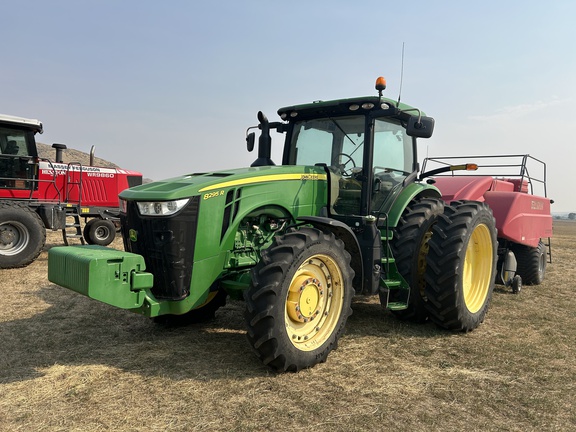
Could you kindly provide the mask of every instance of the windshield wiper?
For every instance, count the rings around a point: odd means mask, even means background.
[[[331,117],[327,118],[334,123],[334,124],[345,137],[351,142],[353,146],[357,147],[354,151],[349,154],[352,155],[364,144],[364,138],[360,144],[356,144],[350,137],[346,131],[342,128],[338,122]]]

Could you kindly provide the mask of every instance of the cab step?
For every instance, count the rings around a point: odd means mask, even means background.
[[[384,305],[387,309],[394,310],[402,310],[408,308],[409,291],[401,280],[387,279],[381,279],[381,285],[379,289],[379,295],[381,304]]]

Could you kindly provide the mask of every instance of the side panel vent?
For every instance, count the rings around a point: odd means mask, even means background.
[[[222,241],[226,232],[238,214],[241,196],[241,188],[236,190],[229,190],[226,196],[225,208],[224,213],[221,234],[221,241]]]

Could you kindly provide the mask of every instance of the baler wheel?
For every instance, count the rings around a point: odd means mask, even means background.
[[[425,285],[424,275],[426,270],[426,258],[429,248],[428,243],[432,235],[432,228],[438,217],[444,210],[444,201],[434,198],[424,198],[412,201],[404,211],[395,230],[391,245],[399,272],[404,277],[411,287],[408,308],[404,310],[391,311],[395,316],[401,319],[417,322],[425,322],[428,318],[428,313],[426,308]]]
[[[495,282],[497,251],[497,243],[495,221],[490,208],[484,203],[472,201],[457,201],[446,207],[433,229],[433,235],[429,242],[430,249],[427,259],[428,265],[425,277],[426,283],[427,308],[430,314],[430,319],[438,325],[447,329],[469,331],[479,326],[483,321],[490,302]]]
[[[46,231],[43,222],[37,213],[24,204],[16,202],[0,202],[0,268],[14,268],[26,266],[34,261],[41,252],[45,244],[46,238]]]
[[[521,276],[517,275],[516,274],[512,280],[511,289],[512,287],[512,293],[515,294],[519,294],[522,288],[522,280]]]
[[[536,248],[517,244],[513,245],[513,251],[517,260],[517,272],[522,278],[524,285],[538,285],[542,283],[544,279],[547,261],[546,246],[541,240]]]
[[[343,334],[347,319],[351,312],[353,270],[350,265],[351,255],[345,250],[343,242],[330,233],[323,232],[315,228],[300,228],[275,238],[270,247],[262,252],[262,258],[252,271],[252,285],[245,291],[247,335],[249,342],[263,363],[279,371],[297,371],[325,361],[329,353],[337,347],[338,338]]]

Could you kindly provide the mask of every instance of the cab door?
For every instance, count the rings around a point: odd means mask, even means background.
[[[36,149],[33,134],[31,131],[4,126],[0,126],[0,197],[21,198],[29,198],[37,187],[35,180],[37,175],[37,164],[35,163]]]
[[[371,199],[371,213],[376,215],[388,212],[395,196],[402,190],[405,179],[417,169],[417,162],[415,156],[415,139],[407,135],[404,127],[396,120],[389,118],[375,118],[373,126],[373,156],[372,160],[373,166],[372,172],[373,180]]]

